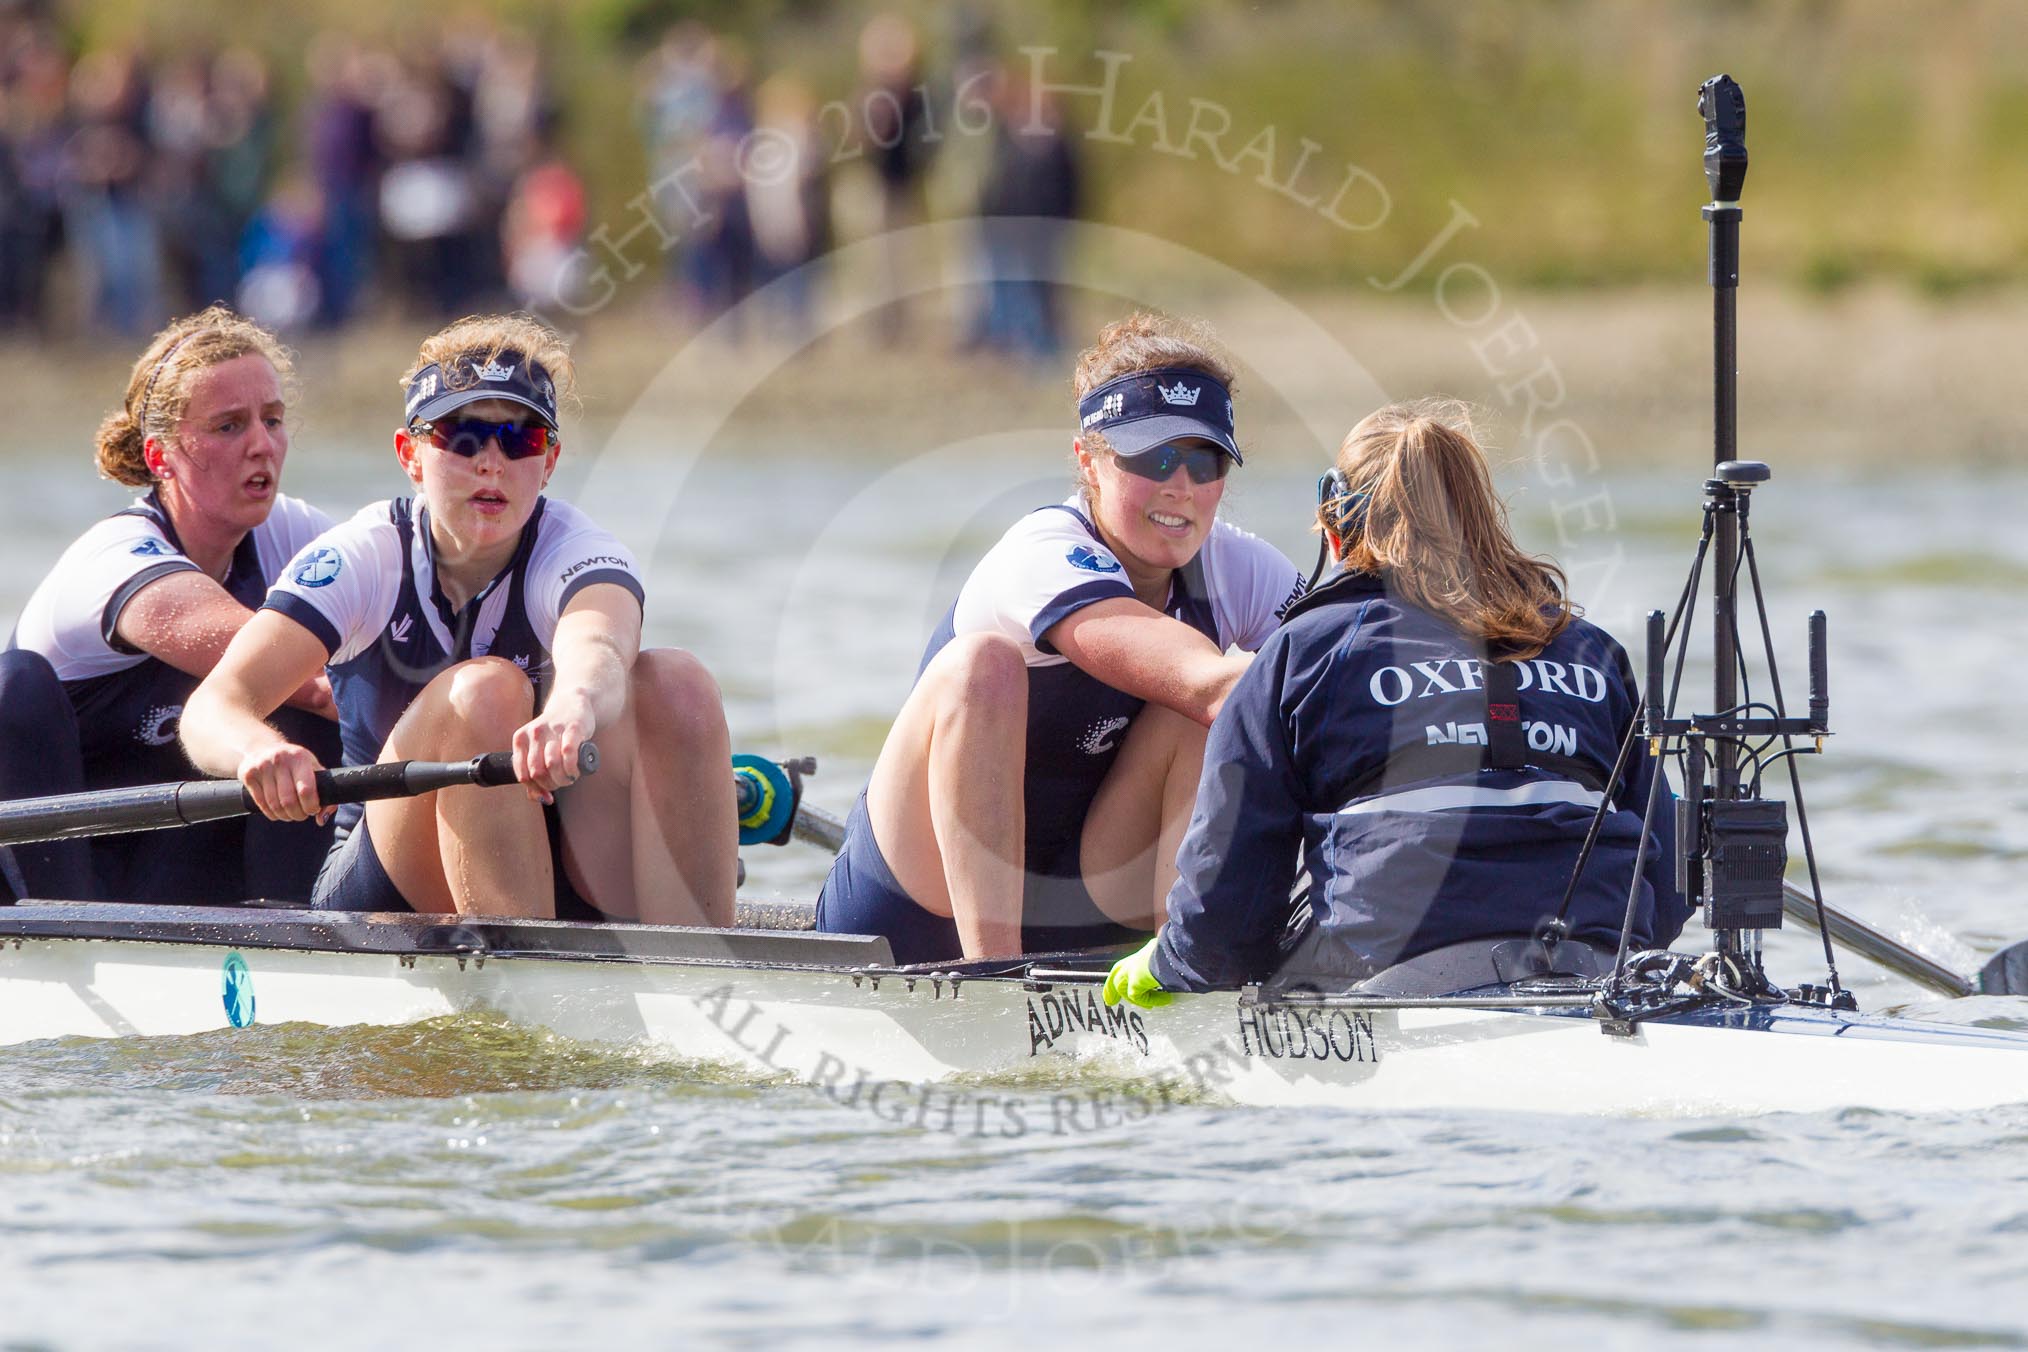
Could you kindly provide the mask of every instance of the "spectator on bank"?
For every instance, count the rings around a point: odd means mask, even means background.
[[[442,60],[431,54],[404,62],[375,105],[373,125],[376,148],[386,165],[379,188],[379,220],[388,247],[391,290],[437,315],[465,312],[480,289],[483,260],[474,258],[466,242],[480,216],[475,173],[462,151],[470,127],[469,90],[454,84]]]
[[[240,259],[242,274],[237,293],[237,310],[277,334],[295,332],[313,324],[322,312],[319,267],[325,256],[326,206],[316,186],[300,175],[285,179],[249,222],[241,238]]]
[[[714,321],[744,301],[754,286],[755,242],[742,171],[741,148],[755,127],[747,55],[740,45],[722,39],[715,46],[716,105],[698,146],[691,192],[696,211],[678,211],[674,216],[685,232],[680,248],[682,295],[687,309],[700,325]]]
[[[704,142],[718,113],[720,101],[716,38],[700,24],[687,20],[672,26],[639,69],[638,114],[647,157],[649,182],[656,185],[677,184],[678,188],[656,187],[652,209],[676,230],[693,218],[678,192],[694,192],[693,182],[701,167]],[[680,244],[665,253],[664,269],[675,293],[681,300],[685,246]],[[633,260],[645,266],[647,258]]]
[[[340,34],[326,32],[313,39],[307,64],[311,90],[303,121],[303,156],[321,213],[315,271],[318,288],[317,322],[327,327],[342,324],[353,316],[374,258],[380,164],[374,140],[371,95],[381,62]]]
[[[988,347],[1040,361],[1052,359],[1063,345],[1058,295],[1068,230],[1080,211],[1081,177],[1073,143],[1063,130],[1061,110],[1047,91],[1035,87],[1011,68],[996,76],[991,151],[978,205],[981,241],[988,279],[984,306],[969,337],[969,345]]]
[[[927,87],[922,71],[919,38],[914,28],[897,14],[883,13],[870,20],[861,32],[858,46],[861,80],[859,106],[864,116],[863,132],[881,193],[886,288],[894,300],[879,313],[879,330],[885,342],[897,341],[905,331],[909,280],[905,246],[898,233],[921,223],[926,217],[925,182],[935,149]]]
[[[0,325],[40,326],[45,320],[45,280],[51,260],[62,245],[61,186],[71,129],[67,105],[69,62],[56,35],[44,21],[18,18],[0,24]]]
[[[83,278],[89,323],[103,331],[129,335],[142,333],[157,319],[161,308],[158,239],[145,193],[148,156],[143,127],[148,94],[140,61],[131,51],[103,50],[85,54],[73,68],[68,84],[74,128],[64,156],[62,198],[66,238],[74,248]]]
[[[170,303],[180,314],[231,300],[236,285],[238,225],[213,173],[212,152],[216,131],[208,61],[192,54],[162,65],[151,80],[145,119],[149,172],[148,194],[161,246],[165,288]]]
[[[764,82],[756,92],[756,136],[745,166],[745,193],[754,233],[758,263],[757,284],[770,288],[775,320],[788,338],[797,339],[808,334],[813,291],[823,258],[831,249],[830,186],[827,159],[816,119],[817,101],[807,85],[791,75],[777,75]]]
[[[587,213],[585,184],[565,157],[556,151],[552,137],[543,138],[533,164],[517,178],[510,191],[501,229],[508,287],[519,307],[539,312],[575,302],[576,298],[565,291],[571,281],[571,264],[584,235]]]
[[[259,54],[246,47],[228,47],[211,62],[208,113],[209,141],[206,173],[230,242],[237,245],[265,200],[275,168],[279,120],[273,101],[269,65]],[[236,286],[241,271],[236,263],[228,263]]]

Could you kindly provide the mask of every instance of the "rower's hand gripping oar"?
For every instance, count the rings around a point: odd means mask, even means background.
[[[238,780],[216,779],[97,791],[0,803],[0,845],[128,833],[254,814],[259,809]],[[399,761],[321,771],[316,776],[318,800],[322,806],[415,796],[457,786],[505,786],[516,782],[512,753],[501,750],[461,762]],[[599,761],[595,745],[582,744],[577,762],[582,773],[594,773]]]

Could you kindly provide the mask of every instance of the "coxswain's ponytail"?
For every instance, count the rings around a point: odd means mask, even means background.
[[[1397,597],[1446,619],[1497,650],[1501,661],[1535,657],[1579,612],[1568,599],[1565,573],[1552,561],[1523,554],[1512,539],[1508,515],[1463,405],[1436,400],[1386,406],[1362,420],[1345,439],[1335,460],[1339,482],[1320,494],[1318,527],[1340,537],[1342,568],[1379,574]],[[1345,523],[1356,514],[1359,527],[1347,533]]]

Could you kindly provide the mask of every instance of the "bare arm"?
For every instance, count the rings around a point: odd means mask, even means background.
[[[217,666],[234,637],[255,613],[234,599],[219,583],[200,571],[186,570],[165,575],[136,592],[121,609],[116,624],[116,635],[130,647],[146,653],[186,673],[203,679]],[[285,702],[331,719],[336,717],[328,680],[320,669],[291,693]]]
[[[179,727],[185,753],[205,773],[240,778],[266,815],[279,820],[299,820],[321,813],[312,776],[321,766],[312,753],[290,742],[265,719],[311,676],[322,669],[326,655],[322,643],[305,627],[273,610],[256,611],[231,640],[220,659],[187,702]]]
[[[1047,642],[1082,670],[1117,689],[1172,709],[1208,727],[1252,658],[1250,654],[1227,655],[1219,651],[1213,641],[1191,627],[1133,598],[1115,597],[1085,606],[1051,627],[1043,636]]]
[[[552,644],[553,684],[542,711],[515,733],[513,745],[517,774],[539,798],[576,780],[578,748],[624,712],[631,669],[640,649],[641,607],[635,596],[619,585],[600,583],[584,587],[563,609]]]

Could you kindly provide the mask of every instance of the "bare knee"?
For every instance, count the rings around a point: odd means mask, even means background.
[[[644,733],[652,737],[667,738],[684,746],[723,741],[727,735],[721,690],[705,666],[691,653],[677,649],[657,648],[639,652],[630,676],[630,698],[635,718]]]
[[[975,633],[953,638],[933,659],[924,676],[934,681],[939,695],[972,713],[989,710],[1024,711],[1028,692],[1027,666],[1021,648],[1011,639],[1001,634]]]
[[[500,658],[486,657],[463,662],[448,673],[447,704],[452,716],[468,730],[490,736],[508,736],[534,716],[534,688],[526,673],[513,663]]]

